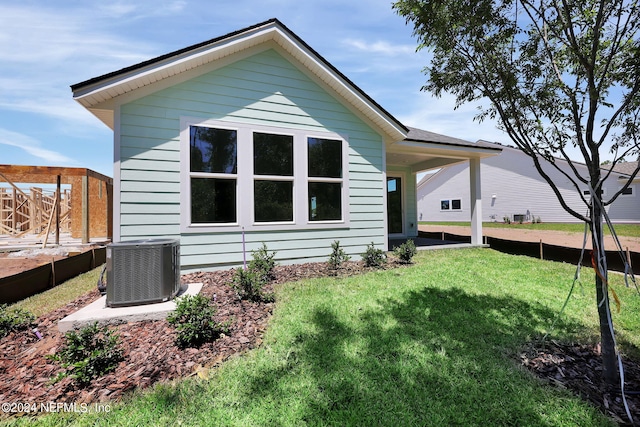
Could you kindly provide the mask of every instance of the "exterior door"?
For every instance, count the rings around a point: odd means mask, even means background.
[[[402,181],[400,177],[387,177],[387,221],[388,233],[389,235],[396,234],[404,234],[403,221],[403,212]]]

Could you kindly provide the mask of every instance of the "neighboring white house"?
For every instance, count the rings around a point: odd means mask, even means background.
[[[506,216],[512,221],[522,218],[524,222],[539,219],[544,222],[577,222],[578,220],[563,209],[551,188],[537,171],[531,159],[519,149],[495,144],[502,148],[502,154],[481,160],[482,210],[482,220],[486,222],[502,222]],[[466,184],[469,173],[467,163],[460,163],[440,169],[437,173],[425,175],[418,184],[418,215],[420,221],[469,221],[470,216],[468,202],[469,192]],[[624,194],[620,195],[616,201],[605,208],[613,222],[624,223],[640,222],[640,179],[636,178]],[[580,212],[587,213],[580,195],[588,198],[589,191],[586,185],[581,186],[580,194],[564,175],[548,165],[544,168],[555,182],[568,205]],[[605,182],[603,188],[605,199],[619,191],[628,178],[638,166],[638,162],[630,162],[618,166]],[[584,176],[588,176],[586,166],[578,163],[575,168]],[[567,173],[571,173],[568,163],[563,160],[556,160]]]
[[[263,242],[277,253],[277,261],[288,263],[327,260],[332,242],[338,239],[348,254],[358,257],[372,241],[377,248],[388,249],[388,238],[417,236],[416,173],[462,161],[470,162],[473,172],[465,179],[475,210],[474,242],[481,243],[479,172],[480,159],[500,153],[499,147],[473,143],[404,126],[278,20],[274,19],[71,86],[74,98],[114,131],[114,242],[152,238],[179,238],[182,272],[241,265],[246,252],[257,249]]]

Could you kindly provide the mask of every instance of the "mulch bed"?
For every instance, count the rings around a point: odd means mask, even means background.
[[[229,319],[233,321],[230,333],[212,343],[208,343],[199,348],[180,349],[174,345],[175,331],[165,320],[121,324],[116,327],[124,353],[124,359],[113,372],[95,380],[86,388],[78,388],[69,377],[53,385],[49,381],[62,370],[57,363],[46,358],[63,345],[64,335],[58,331],[57,324],[59,320],[94,301],[100,296],[96,289],[61,308],[38,318],[37,328],[44,338],[38,339],[32,331],[14,332],[0,340],[0,402],[45,403],[87,403],[117,401],[127,392],[148,387],[156,383],[201,374],[234,356],[259,346],[273,309],[273,303],[261,303],[239,300],[230,285],[234,270],[182,275],[182,283],[203,282],[202,294],[214,299],[217,307],[216,320],[221,322]],[[619,393],[608,391],[600,379],[600,358],[597,346],[567,345],[548,341],[544,346],[531,346],[520,355],[520,362],[538,376],[553,385],[571,390],[592,403],[621,424],[629,424]],[[336,274],[327,269],[326,263],[309,263],[276,267],[273,284]],[[640,364],[630,360],[625,360],[627,390],[640,391]],[[356,275],[368,270],[360,262],[346,262],[340,271],[339,276]],[[636,421],[640,421],[640,396],[628,396],[629,407]],[[399,266],[393,262],[388,268]],[[0,418],[9,414],[0,413]]]
[[[621,425],[632,425],[626,413],[619,386],[613,390],[604,383],[601,377],[602,368],[600,349],[599,345],[564,344],[553,341],[548,341],[543,344],[532,345],[520,354],[521,363],[542,380],[554,386],[569,390],[590,402]],[[625,393],[630,413],[637,425],[640,421],[640,365],[637,361],[627,358],[623,358],[623,364],[625,376]]]
[[[129,323],[116,326],[125,358],[113,372],[94,380],[85,388],[78,388],[69,377],[55,384],[50,382],[62,369],[57,363],[44,357],[55,353],[64,343],[64,335],[58,331],[57,322],[61,319],[101,297],[97,289],[88,293],[59,309],[36,319],[37,329],[44,338],[38,339],[32,331],[13,332],[0,340],[0,402],[41,403],[85,403],[117,401],[127,392],[136,389],[143,389],[155,383],[203,373],[233,356],[259,346],[273,309],[273,303],[262,303],[240,300],[229,284],[232,280],[233,270],[215,272],[195,273],[182,276],[182,283],[203,283],[201,294],[214,299],[217,309],[216,320],[221,322],[232,319],[231,332],[212,343],[205,344],[199,348],[180,349],[174,344],[175,332],[166,320]],[[326,276],[332,274],[325,263],[310,263],[291,266],[276,266],[275,279],[267,288],[275,284],[307,278]],[[361,263],[346,262],[339,272],[339,276],[358,274],[365,270]],[[8,415],[0,412],[0,417]]]

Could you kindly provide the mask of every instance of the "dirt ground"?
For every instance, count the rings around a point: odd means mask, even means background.
[[[557,231],[521,229],[516,223],[509,228],[483,228],[483,235],[497,238],[520,241],[537,242],[541,240],[545,243],[554,245],[578,248],[582,248],[583,237],[582,233],[573,233]],[[23,256],[15,257],[16,253],[0,252],[0,278],[9,276],[66,257],[59,253],[33,250]],[[470,227],[454,226],[420,225],[419,230],[430,232],[443,232],[460,235],[470,235]],[[629,248],[631,252],[640,252],[640,238],[626,237],[622,236],[620,239],[623,249]],[[615,245],[613,239],[607,235],[604,249],[615,250]],[[591,248],[591,244],[589,240],[586,247]]]
[[[26,257],[9,257],[10,253],[0,253],[0,278],[6,277],[46,264],[65,258],[67,256],[57,255],[37,255]]]
[[[581,248],[583,243],[583,234],[558,231],[544,230],[533,230],[518,228],[517,223],[507,228],[493,228],[483,227],[483,235],[503,239],[530,242],[538,242],[541,240],[545,243],[553,245],[577,248]],[[460,235],[470,235],[471,232],[470,227],[460,226],[424,225],[420,225],[418,230],[428,232],[443,232]],[[640,252],[640,238],[622,236],[618,237],[624,250],[628,247],[631,252]],[[605,236],[605,250],[615,250],[616,248],[613,238],[610,236]],[[588,236],[587,248],[591,249],[590,235]]]

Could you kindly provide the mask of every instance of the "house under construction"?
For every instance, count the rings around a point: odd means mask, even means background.
[[[53,167],[10,165],[0,165],[0,235],[8,235],[13,239],[32,235],[41,236],[44,240],[43,247],[49,242],[58,244],[60,235],[68,234],[75,239],[81,239],[82,243],[89,243],[93,237],[111,240],[112,236],[113,179],[86,168]]]

